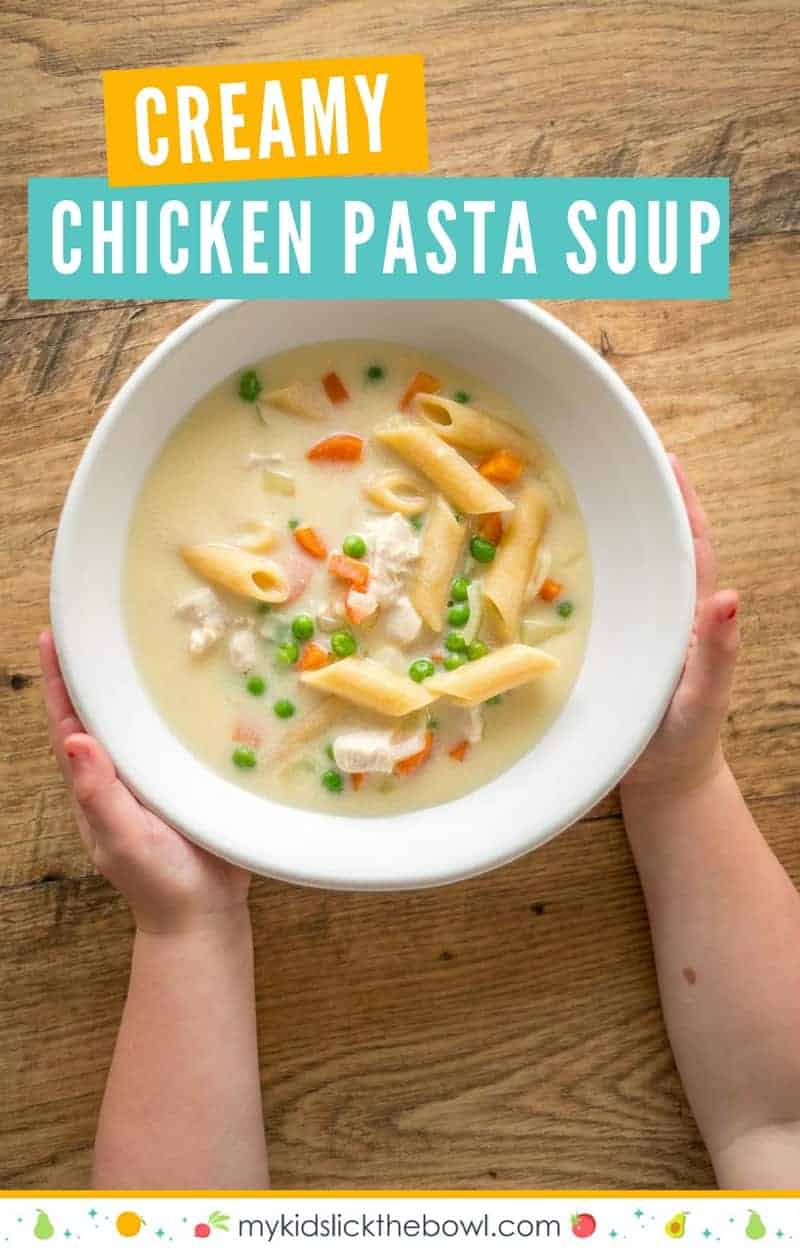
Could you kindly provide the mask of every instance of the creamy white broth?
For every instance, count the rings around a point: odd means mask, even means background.
[[[521,617],[560,630],[540,642],[534,629],[529,641],[558,660],[559,667],[481,707],[483,738],[469,745],[461,762],[448,754],[467,732],[465,712],[439,699],[421,712],[396,721],[343,704],[342,719],[300,750],[290,765],[280,769],[274,760],[282,742],[320,702],[320,695],[302,685],[295,669],[276,662],[276,651],[297,613],[316,614],[344,589],[328,572],[326,560],[314,560],[300,549],[289,522],[312,526],[333,553],[348,534],[364,534],[367,520],[387,516],[365,498],[361,486],[382,470],[407,466],[370,436],[397,413],[400,397],[418,369],[436,376],[444,396],[468,393],[470,404],[527,432],[530,426],[516,407],[481,380],[437,358],[397,344],[354,341],[305,346],[253,365],[264,387],[258,405],[239,398],[239,375],[226,380],[201,400],[168,439],[145,480],[132,520],[124,578],[125,611],[133,652],[147,691],[171,728],[199,758],[236,784],[294,806],[354,815],[390,814],[455,799],[495,777],[530,749],[555,718],[568,697],[582,661],[591,612],[591,570],[583,519],[566,475],[537,435],[533,436],[538,455],[531,473],[550,484],[550,516],[542,545],[552,554],[549,576],[563,585],[555,602],[535,598],[524,606]],[[291,583],[308,578],[300,596],[265,613],[255,603],[212,586],[228,621],[226,633],[202,655],[189,654],[191,622],[175,612],[185,597],[209,585],[185,564],[179,549],[189,543],[235,543],[257,521],[275,528],[279,542],[265,555],[286,569]],[[321,780],[334,767],[325,748],[348,728],[393,728],[397,739],[425,729],[434,721],[431,757],[407,775],[367,774],[357,791],[345,773],[341,792],[329,792]],[[340,623],[358,639],[358,656],[374,657],[403,674],[416,657],[448,654],[439,635],[423,626],[417,640],[402,648],[387,638],[384,608],[371,628]],[[316,387],[326,414],[321,420],[285,414],[263,403],[264,394],[298,380]],[[357,463],[311,462],[305,456],[311,444],[339,430],[357,434],[365,440],[363,459]],[[256,662],[246,673],[235,672],[229,655],[230,633],[241,624],[253,628],[256,640]],[[319,380],[332,369],[341,378],[351,397],[343,404],[328,405]],[[264,469],[293,474],[296,493],[290,497],[265,489]],[[240,768],[233,763],[234,739],[252,738],[256,767]],[[474,563],[466,546],[458,572],[480,579],[490,566]],[[274,704],[285,697],[295,705],[294,715],[285,721],[274,714]],[[268,687],[262,696],[248,693],[247,679],[260,675]],[[282,456],[280,462],[247,467],[252,454]],[[316,627],[313,641],[329,649],[330,633]],[[368,381],[365,371],[373,364],[384,370],[381,380]],[[568,620],[560,617],[557,606],[567,600],[574,606]],[[495,646],[488,622],[479,636]],[[519,485],[498,487],[513,499]],[[415,536],[424,541],[424,521]],[[481,457],[463,452],[473,464]]]

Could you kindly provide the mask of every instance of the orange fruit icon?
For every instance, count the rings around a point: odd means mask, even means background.
[[[116,1227],[119,1234],[124,1237],[135,1237],[139,1232],[143,1223],[142,1219],[135,1212],[125,1211],[118,1216],[116,1222]]]

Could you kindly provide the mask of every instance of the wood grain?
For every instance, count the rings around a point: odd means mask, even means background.
[[[692,4],[601,0],[408,3],[401,7],[339,0],[320,5],[242,0],[224,14],[205,0],[60,3],[20,0],[3,15],[0,57],[5,126],[0,133],[0,201],[6,246],[0,254],[0,370],[0,706],[2,1091],[0,1184],[68,1187],[86,1184],[95,1117],[125,990],[131,929],[125,905],[85,862],[47,745],[34,643],[47,617],[49,562],[61,501],[89,433],[116,388],[154,345],[196,307],[184,304],[30,304],[25,299],[25,178],[104,171],[100,70],[117,66],[411,50],[426,52],[432,172],[446,174],[722,174],[732,177],[732,298],[728,304],[559,304],[551,307],[611,361],[639,396],[668,446],[683,456],[715,524],[722,579],[742,590],[744,646],[727,733],[728,753],[759,823],[798,881],[797,415],[800,283],[799,24],[795,0]],[[262,1068],[275,1182],[282,1186],[703,1186],[714,1180],[683,1097],[662,1028],[640,893],[613,794],[588,818],[542,851],[484,879],[432,892],[378,897],[308,891],[260,880],[253,891]]]

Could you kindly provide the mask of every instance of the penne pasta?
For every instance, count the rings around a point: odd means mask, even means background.
[[[461,513],[478,514],[509,511],[514,505],[500,491],[479,474],[468,461],[453,448],[446,444],[430,429],[420,425],[409,424],[383,428],[375,432],[377,439],[394,450],[403,458],[425,474]]]
[[[522,605],[536,561],[539,545],[547,523],[549,511],[542,489],[533,482],[522,489],[490,569],[483,580],[484,600],[494,608],[499,635],[506,642],[513,640],[517,634]]]
[[[565,508],[569,505],[571,491],[561,468],[549,463],[539,475],[539,479],[551,492],[559,507]]]
[[[275,469],[264,469],[262,477],[262,483],[265,491],[282,495],[291,496],[295,495],[295,479],[291,473]]]
[[[430,516],[421,541],[421,551],[416,568],[416,574],[409,593],[411,601],[424,622],[435,631],[441,630],[444,619],[444,610],[450,585],[466,534],[466,526],[457,520],[448,504],[441,495],[436,495],[430,511]]]
[[[267,522],[253,521],[244,522],[242,532],[236,540],[236,545],[249,552],[259,554],[267,551],[274,547],[277,541],[277,536],[274,530]]]
[[[531,460],[534,449],[530,437],[524,435],[513,426],[476,409],[440,395],[421,393],[416,396],[416,404],[427,425],[445,442],[482,455],[501,450],[510,450],[527,462]]]
[[[330,407],[324,398],[321,390],[306,383],[294,382],[286,386],[275,390],[263,396],[259,403],[265,404],[289,415],[315,419],[323,418],[329,415]]]
[[[434,701],[436,695],[425,687],[371,659],[350,657],[339,661],[319,670],[302,674],[300,680],[306,685],[339,697],[357,705],[393,717],[399,717],[420,709]]]
[[[548,544],[540,543],[531,576],[524,594],[524,600],[526,604],[532,602],[537,596],[542,585],[548,576],[552,565],[552,553]]]
[[[275,749],[267,755],[267,761],[276,763],[280,770],[293,762],[300,750],[329,729],[340,720],[345,710],[341,701],[332,696],[324,699],[295,725],[286,732]]]
[[[232,545],[210,543],[181,547],[180,553],[186,564],[205,579],[236,594],[262,602],[271,603],[284,602],[289,596],[289,586],[282,568],[275,562]]]
[[[363,494],[375,505],[391,513],[398,512],[407,517],[415,516],[427,508],[429,499],[426,489],[414,476],[402,469],[389,469],[363,485]]]
[[[554,615],[553,617],[547,619],[539,618],[529,618],[522,621],[520,628],[520,640],[528,645],[535,646],[551,638],[568,631],[571,627],[569,622]]]
[[[520,643],[512,643],[450,672],[439,672],[424,682],[425,687],[435,695],[450,699],[460,706],[473,707],[489,699],[530,681],[544,673],[558,667],[558,660],[544,652]]]

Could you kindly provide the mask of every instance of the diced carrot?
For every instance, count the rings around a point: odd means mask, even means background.
[[[324,559],[327,554],[327,549],[323,541],[315,530],[309,526],[301,526],[293,531],[295,540],[301,548],[316,559]]]
[[[365,779],[365,773],[361,772],[351,773],[350,777],[352,786],[355,791],[359,791]]]
[[[262,742],[262,735],[258,730],[239,721],[234,724],[232,731],[232,740],[238,743],[255,747],[259,747]]]
[[[400,402],[400,410],[407,410],[415,397],[419,393],[438,393],[441,388],[441,381],[425,371],[418,371],[409,383]]]
[[[297,666],[297,670],[303,672],[316,670],[325,666],[331,661],[332,657],[331,653],[314,642],[307,643],[302,652]]]
[[[485,457],[478,466],[479,473],[487,479],[497,484],[511,484],[519,478],[524,468],[524,462],[517,456],[506,449],[500,449]]]
[[[452,747],[448,753],[450,757],[459,762],[463,762],[465,756],[469,748],[469,742],[465,739],[464,739]]]
[[[401,775],[407,775],[414,771],[428,759],[431,753],[434,735],[431,731],[427,731],[425,735],[425,744],[420,751],[402,760],[398,761],[395,767],[395,772]]]
[[[540,597],[544,600],[549,602],[555,600],[560,595],[563,588],[562,584],[550,578],[546,578],[543,582],[538,592]]]
[[[369,582],[370,570],[367,564],[340,553],[336,552],[329,557],[328,568],[332,575],[350,583],[356,590],[365,591]]]
[[[503,532],[502,518],[500,513],[488,513],[481,518],[478,529],[479,535],[485,538],[496,546],[500,542]]]
[[[376,603],[374,599],[363,602],[365,595],[355,587],[351,587],[347,594],[345,601],[346,614],[351,623],[357,625],[362,624],[374,615],[376,610]]]
[[[348,433],[337,433],[321,440],[312,446],[306,453],[306,457],[311,460],[320,460],[354,462],[361,460],[363,449],[363,439],[356,435]]]
[[[444,658],[443,652],[439,651],[434,651],[431,655],[432,660],[438,663],[442,662]]]
[[[331,403],[336,404],[343,402],[349,399],[349,394],[340,377],[335,371],[331,371],[322,377],[322,384]]]

